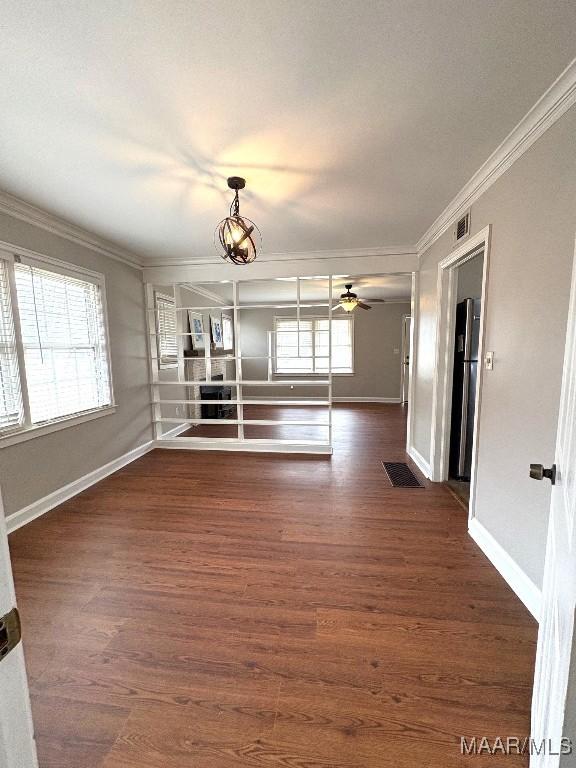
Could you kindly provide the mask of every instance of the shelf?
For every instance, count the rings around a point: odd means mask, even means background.
[[[186,424],[231,425],[258,426],[274,426],[278,425],[285,426],[306,426],[331,427],[330,421],[292,420],[252,419],[229,419],[225,418],[217,419],[199,418],[195,419],[185,418],[176,418],[166,417],[153,420],[157,423]],[[208,404],[213,403],[228,403],[231,401],[204,401]]]
[[[331,382],[327,379],[318,379],[314,380],[240,380],[221,380],[163,381],[159,380],[152,383],[151,386],[193,386],[197,385],[222,386],[319,386],[329,386]]]
[[[330,406],[330,400],[277,400],[273,399],[263,400],[256,399],[230,400],[189,399],[175,399],[173,400],[158,400],[152,401],[152,405],[169,405],[192,404],[199,404],[203,405],[217,403],[225,403],[233,405],[251,405],[274,406]]]

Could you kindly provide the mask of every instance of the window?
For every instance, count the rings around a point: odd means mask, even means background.
[[[155,299],[157,322],[158,358],[160,368],[176,367],[178,364],[178,347],[175,302],[173,297],[155,292]]]
[[[24,418],[20,386],[17,351],[11,303],[7,265],[4,261],[0,259],[0,430],[21,426]]]
[[[92,418],[99,409],[110,411],[112,398],[103,295],[103,279],[99,276],[72,268],[50,259],[15,257],[0,253],[0,431],[8,433],[27,433],[75,417]]]
[[[276,317],[275,322],[276,340],[275,373],[280,374],[298,373],[303,374],[320,374],[329,372],[329,319],[314,317],[301,318],[299,324],[296,319]],[[332,373],[353,373],[353,319],[351,315],[343,318],[332,318]]]

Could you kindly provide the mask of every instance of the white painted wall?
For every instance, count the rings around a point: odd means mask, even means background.
[[[486,311],[486,349],[495,351],[494,371],[485,373],[479,431],[478,477],[476,517],[533,582],[541,588],[551,486],[528,479],[529,462],[553,463],[570,279],[576,224],[576,108],[572,108],[556,123],[472,206],[472,233],[492,224],[492,245]],[[419,306],[420,316],[415,377],[414,446],[425,459],[429,460],[434,352],[436,341],[436,282],[438,262],[453,249],[451,233],[447,232],[424,253],[421,262]]]

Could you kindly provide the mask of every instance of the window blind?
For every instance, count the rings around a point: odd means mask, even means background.
[[[299,325],[296,319],[276,318],[276,373],[327,373],[329,369],[329,320],[324,318],[309,318],[301,319]],[[352,317],[332,318],[332,373],[353,373],[352,330]]]
[[[178,347],[175,303],[173,298],[156,294],[155,298],[157,314],[158,353],[160,365],[174,365],[178,360]]]
[[[17,351],[10,295],[10,290],[7,265],[4,260],[0,260],[0,430],[12,428],[22,425],[24,419],[20,384]]]
[[[20,321],[31,421],[36,424],[98,408],[111,404],[111,391],[101,290],[99,285],[57,272],[23,264],[15,264],[15,273]]]

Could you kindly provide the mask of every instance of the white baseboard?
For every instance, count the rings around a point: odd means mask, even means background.
[[[342,397],[332,397],[333,402],[338,403],[377,403],[400,404],[402,400],[398,397],[394,398],[380,397],[351,397],[346,396]]]
[[[44,514],[55,507],[71,498],[130,463],[144,455],[154,447],[154,441],[148,441],[142,445],[113,460],[101,467],[83,476],[10,515],[6,519],[7,531],[10,533]]]
[[[176,437],[189,429],[192,425],[189,423],[184,423],[164,432],[161,439],[169,439],[173,437]],[[157,443],[159,441],[154,441]]]
[[[240,440],[233,438],[219,438],[215,439],[205,438],[192,438],[169,439],[156,440],[155,448],[170,449],[209,451],[229,451],[252,452],[315,454],[333,454],[332,446],[322,443],[273,440]]]
[[[540,619],[542,595],[541,591],[532,581],[516,562],[503,548],[480,522],[473,517],[469,523],[469,534],[476,543],[537,621]]]
[[[414,462],[418,468],[427,479],[431,479],[431,468],[429,462],[427,462],[421,454],[416,450],[414,446],[408,446],[407,452],[410,457]]]

